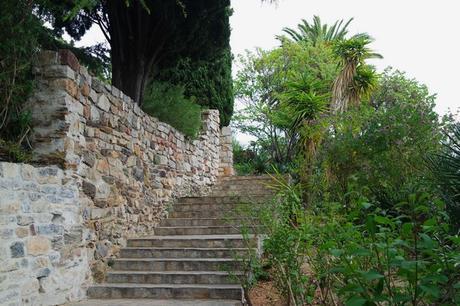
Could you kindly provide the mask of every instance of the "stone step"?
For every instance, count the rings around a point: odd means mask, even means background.
[[[205,210],[183,211],[172,211],[169,215],[170,218],[199,218],[197,219],[206,218],[215,218],[230,219],[234,219],[238,217],[241,217],[241,212],[234,209],[230,210],[218,210],[215,209],[211,210]]]
[[[243,273],[238,271],[230,273],[218,271],[181,271],[153,272],[135,271],[113,271],[107,273],[107,283],[127,283],[150,284],[238,284],[240,280],[237,278],[243,276]]]
[[[173,212],[200,211],[207,211],[216,210],[220,211],[225,210],[223,211],[238,210],[245,210],[249,209],[253,207],[263,207],[264,203],[249,203],[251,204],[246,203],[242,204],[243,203],[198,203],[186,204],[178,204],[173,207]]]
[[[272,198],[272,195],[267,195],[265,192],[264,194],[249,196],[217,196],[195,197],[184,197],[179,199],[175,205],[187,204],[202,203],[208,203],[212,204],[219,203],[256,203],[261,201],[265,201],[268,199]]]
[[[154,229],[154,233],[159,236],[182,235],[215,235],[238,234],[242,234],[243,228],[238,226],[194,226],[192,227],[158,227]],[[254,229],[250,228],[244,228],[245,232],[252,233]]]
[[[229,271],[240,270],[243,261],[230,258],[147,258],[132,259],[126,258],[113,259],[112,269],[122,271]]]
[[[238,225],[242,223],[242,222],[246,223],[250,221],[254,221],[247,218],[224,219],[222,218],[200,218],[202,219],[196,218],[167,218],[160,221],[160,226],[164,227],[173,226],[171,227],[182,226],[188,226],[186,227],[195,226],[217,226],[234,225]]]
[[[272,198],[274,194],[265,191],[257,192],[243,192],[227,190],[213,190],[209,196],[212,197],[244,197],[245,202],[254,202],[253,198],[261,198],[259,197],[268,198]],[[258,201],[257,199],[254,201]]]
[[[245,176],[220,176],[217,181],[218,183],[230,181],[232,182],[239,181],[249,181],[253,180],[255,181],[268,180],[272,180],[271,176],[267,175],[249,175]]]
[[[126,242],[128,247],[160,247],[183,248],[242,248],[247,246],[242,235],[186,235],[180,236],[177,235],[173,236],[155,236],[151,238],[142,238],[130,239]],[[256,246],[256,237],[253,235],[248,235],[251,240]]]
[[[233,258],[236,256],[242,256],[248,253],[248,248],[166,248],[144,247],[130,247],[120,249],[120,257],[123,258]]]
[[[117,299],[124,298],[142,298],[165,299],[221,299],[243,301],[243,294],[242,287],[239,285],[228,284],[216,285],[203,285],[197,284],[193,285],[169,284],[138,284],[124,283],[122,284],[102,284],[93,286],[88,289],[88,296],[92,298]]]
[[[238,300],[227,300],[215,299],[211,300],[199,299],[184,299],[180,300],[176,299],[147,299],[143,298],[131,299],[115,299],[91,299],[74,303],[64,304],[67,306],[243,306],[242,302]]]
[[[273,192],[270,183],[253,183],[243,182],[245,183],[237,184],[232,183],[230,184],[220,184],[213,187],[212,190],[223,190],[230,191],[228,190],[237,191],[250,192],[252,191],[259,192],[263,191],[268,192]]]

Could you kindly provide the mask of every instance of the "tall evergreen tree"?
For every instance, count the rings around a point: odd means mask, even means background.
[[[52,22],[54,29],[58,33],[65,29],[67,33],[75,39],[80,39],[93,24],[97,24],[101,29],[110,45],[112,72],[112,83],[134,99],[137,103],[142,104],[144,90],[150,80],[158,77],[164,69],[169,69],[175,65],[181,60],[186,59],[194,63],[198,61],[212,61],[218,55],[229,54],[229,39],[230,29],[228,24],[230,0],[115,0],[107,1],[101,0],[95,1],[83,0],[77,1],[41,0],[41,11]],[[211,84],[227,84],[225,90],[218,89],[217,95],[227,95],[223,99],[228,105],[221,107],[221,111],[226,110],[225,118],[230,116],[232,112],[231,81],[231,61],[220,61],[224,74],[209,75],[215,80]],[[224,76],[223,82],[217,80]],[[198,101],[204,97],[197,96]]]

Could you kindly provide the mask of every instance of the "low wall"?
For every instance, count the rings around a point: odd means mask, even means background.
[[[118,89],[92,77],[71,52],[63,50],[58,53],[47,51],[41,53],[34,71],[38,88],[30,100],[34,129],[32,140],[34,149],[33,162],[45,168],[21,164],[0,163],[5,170],[0,177],[1,195],[7,195],[0,204],[8,213],[2,219],[2,249],[8,262],[4,268],[11,264],[18,269],[7,271],[7,276],[0,275],[0,287],[2,277],[11,278],[18,274],[23,275],[25,290],[21,287],[0,293],[0,305],[9,296],[15,301],[18,289],[20,305],[30,303],[29,296],[39,300],[56,299],[56,303],[44,303],[44,305],[59,304],[66,300],[77,300],[83,297],[87,284],[103,280],[109,258],[117,255],[119,248],[125,244],[126,239],[133,236],[152,235],[159,221],[167,215],[168,205],[178,196],[206,194],[219,175],[232,175],[231,150],[231,132],[228,128],[219,129],[219,111],[209,110],[202,112],[202,129],[198,138],[192,141],[170,126],[146,114]],[[38,253],[30,250],[34,240],[45,249]],[[48,174],[49,183],[41,183]],[[21,192],[13,192],[16,183]],[[40,271],[36,260],[44,264]],[[23,217],[30,221],[26,225],[22,221]],[[33,200],[40,193],[40,201]],[[30,172],[28,181],[23,176]],[[14,286],[9,280],[5,286]]]
[[[78,182],[69,171],[64,171],[55,166],[51,167],[35,167],[30,165],[1,162],[0,167],[0,305],[58,305],[70,300],[76,300],[84,298],[86,294],[84,289],[91,281],[89,266],[94,252],[88,244],[95,233],[83,225]]]

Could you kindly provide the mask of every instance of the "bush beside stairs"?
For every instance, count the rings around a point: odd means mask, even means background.
[[[241,305],[245,304],[243,291],[237,276],[242,276],[242,262],[236,258],[248,251],[242,235],[240,226],[242,215],[238,213],[237,206],[242,203],[256,203],[271,196],[272,192],[264,185],[270,181],[269,176],[229,176],[220,178],[209,196],[201,197],[186,197],[178,200],[168,218],[163,220],[152,237],[128,239],[126,248],[121,249],[120,258],[115,259],[106,279],[106,283],[94,285],[88,289],[89,300],[77,305]],[[254,240],[254,247],[257,247],[257,237],[253,236]]]

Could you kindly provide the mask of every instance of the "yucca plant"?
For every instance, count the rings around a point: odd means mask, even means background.
[[[433,174],[435,182],[444,198],[452,221],[458,230],[460,227],[460,123],[456,122],[446,134],[446,141],[443,142],[443,149],[441,153],[435,154],[428,157],[428,164]]]
[[[360,103],[361,99],[369,95],[375,87],[376,81],[375,73],[372,68],[365,63],[366,59],[377,58],[383,58],[380,54],[374,52],[367,46],[374,41],[368,34],[365,33],[356,35],[349,39],[339,41],[334,44],[334,52],[339,59],[342,69],[334,82],[332,90],[333,97],[331,110],[335,113],[340,113],[346,111],[349,105],[355,105]]]

